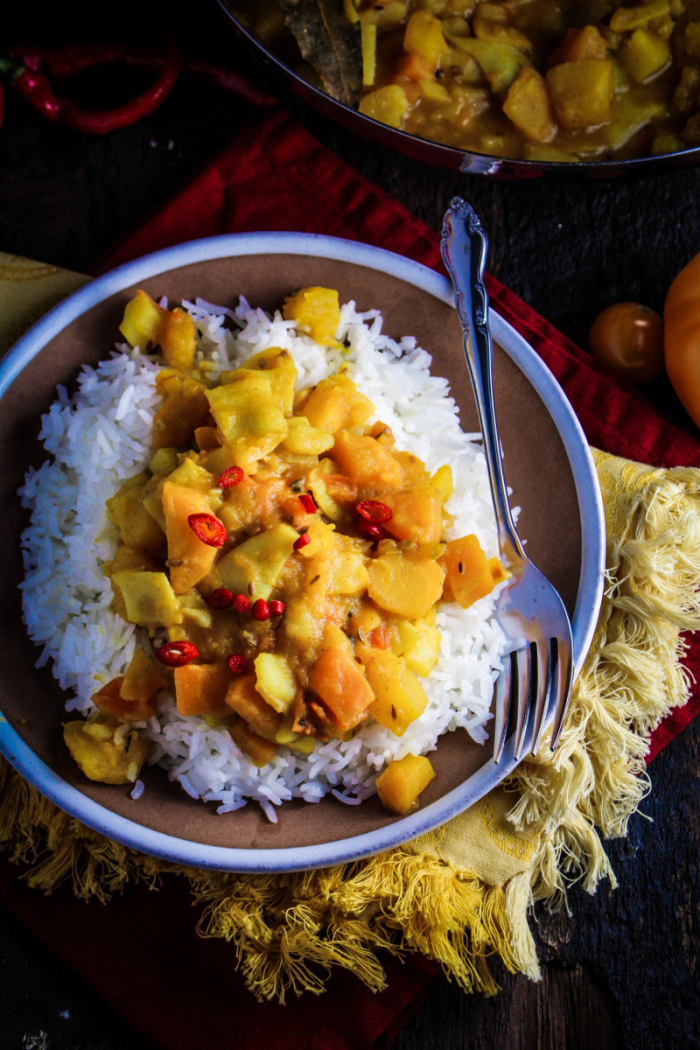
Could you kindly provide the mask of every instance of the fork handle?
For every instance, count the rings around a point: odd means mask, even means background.
[[[454,197],[445,215],[441,240],[442,257],[454,285],[456,308],[464,331],[464,349],[475,397],[480,425],[482,431],[492,497],[498,528],[500,548],[506,556],[511,549],[523,558],[524,552],[514,524],[508,499],[497,428],[493,388],[493,350],[488,321],[489,301],[483,278],[488,245],[486,234],[474,209],[460,197]]]

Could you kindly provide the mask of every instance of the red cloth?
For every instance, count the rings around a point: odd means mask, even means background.
[[[184,883],[170,878],[157,894],[133,887],[106,907],[78,902],[65,890],[48,899],[23,887],[10,865],[0,863],[0,900],[77,971],[136,1029],[164,1050],[260,1050],[358,1050],[387,1046],[429,993],[439,968],[416,955],[402,965],[387,956],[388,990],[374,996],[351,974],[335,971],[324,996],[294,998],[285,1006],[255,1003],[236,973],[230,947],[220,941],[199,939],[195,933],[196,919]],[[286,114],[274,114],[260,127],[246,130],[182,190],[103,259],[95,270],[102,272],[145,253],[191,239],[223,233],[259,230],[290,230],[331,234],[379,245],[439,269],[441,265],[437,236],[406,210],[370,184],[313,139]],[[530,341],[557,377],[572,402],[591,444],[648,463],[668,466],[700,463],[700,446],[692,437],[663,421],[642,396],[621,386],[506,288],[489,279],[493,307]],[[699,710],[700,693],[696,690],[690,703],[667,719],[654,735],[653,754],[665,746]],[[693,644],[686,665],[700,677],[700,646]]]

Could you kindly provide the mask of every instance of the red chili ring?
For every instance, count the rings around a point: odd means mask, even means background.
[[[299,496],[299,500],[302,506],[307,513],[311,514],[315,513],[317,509],[316,504],[311,494],[306,493]]]
[[[283,615],[285,606],[283,601],[279,600],[273,600],[269,602],[269,610],[272,615]]]
[[[220,548],[225,544],[228,538],[227,530],[221,521],[213,515],[204,513],[195,513],[188,516],[188,525],[199,539],[209,546]]]
[[[244,674],[248,671],[249,663],[246,657],[238,654],[230,654],[227,658],[227,663],[229,671],[234,675],[240,675]]]
[[[262,621],[268,620],[270,615],[270,609],[267,602],[263,599],[257,599],[252,607],[251,612],[252,617],[257,620]]]
[[[392,510],[385,504],[381,502],[373,500],[366,500],[359,502],[356,506],[357,513],[366,520],[373,523],[384,523],[388,521],[392,518]]]
[[[358,530],[363,537],[369,540],[376,542],[386,538],[386,533],[382,526],[365,520],[362,520],[358,526]]]
[[[245,613],[248,612],[251,606],[251,602],[248,596],[240,592],[233,600],[233,605],[236,610],[241,613]]]
[[[226,469],[219,477],[218,482],[218,486],[222,488],[231,488],[236,486],[243,480],[244,474],[243,470],[238,466],[233,466]]]
[[[154,655],[157,660],[166,666],[175,668],[184,666],[200,655],[196,646],[192,643],[186,640],[179,640],[166,643],[154,651]]]
[[[311,537],[306,533],[302,533],[298,538],[293,545],[293,550],[298,551],[300,550],[311,542]]]
[[[221,609],[226,608],[231,605],[234,597],[232,592],[226,588],[222,587],[216,589],[210,594],[208,599],[209,603],[212,607]]]

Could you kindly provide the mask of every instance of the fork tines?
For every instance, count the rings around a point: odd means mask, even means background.
[[[551,749],[556,748],[561,730],[571,685],[571,664],[566,647],[557,638],[550,638],[547,643],[530,642],[508,654],[506,668],[497,681],[494,730],[494,762],[499,763],[508,735],[514,734],[514,756],[518,762],[522,758],[529,726],[532,725],[530,752],[538,751],[553,693],[558,698],[552,725]]]

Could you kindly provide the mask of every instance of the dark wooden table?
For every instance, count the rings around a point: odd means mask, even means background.
[[[604,884],[593,899],[573,886],[567,913],[537,914],[536,935],[544,971],[540,984],[502,974],[502,994],[491,1000],[467,997],[444,982],[394,1042],[395,1050],[551,1050],[685,1050],[700,1047],[700,878],[698,860],[700,856],[700,725],[694,724],[651,765],[653,791],[631,823],[627,840],[609,843],[609,853],[621,887],[614,893]],[[626,182],[556,185],[488,181],[430,167],[352,137],[325,119],[290,101],[296,115],[318,138],[438,231],[446,202],[457,192],[471,199],[491,236],[490,271],[569,336],[584,346],[589,324],[601,308],[617,300],[636,300],[660,310],[670,279],[700,247],[700,180],[694,170]],[[248,107],[210,85],[187,76],[160,111],[135,126],[98,139],[48,124],[10,93],[0,138],[0,249],[82,272],[180,185],[254,114]],[[0,1045],[8,1050],[144,1050],[148,1049],[97,996],[9,915],[0,912]],[[242,57],[212,3],[184,26],[173,24],[173,9],[158,0],[125,0],[107,31],[100,10],[87,14],[61,4],[38,25],[36,9],[14,10],[5,20],[5,40],[56,43],[96,37],[150,42],[163,24],[180,33],[192,56],[207,57],[260,75],[251,61]],[[116,83],[113,73],[76,86],[115,102],[137,82]],[[663,381],[652,392],[659,405],[675,422],[688,422],[672,393]]]

